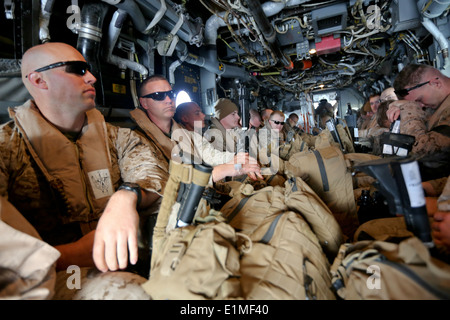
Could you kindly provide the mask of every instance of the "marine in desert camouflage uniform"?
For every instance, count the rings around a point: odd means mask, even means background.
[[[86,161],[89,141],[81,138],[72,142],[44,120],[33,101],[29,101],[23,105],[9,110],[13,119],[0,128],[0,181],[0,193],[7,198],[35,227],[43,239],[52,245],[59,245],[78,240],[83,234],[94,229],[95,223],[101,215],[110,197],[122,181],[137,182],[143,189],[161,194],[165,185],[167,171],[160,169],[158,159],[148,152],[148,146],[141,141],[140,137],[129,129],[115,127],[104,122],[103,118],[96,109],[88,112],[88,118],[95,112],[96,121],[101,131],[95,131],[91,137],[99,138],[100,142],[93,144],[101,147],[106,142],[109,149],[103,148],[105,152],[96,152],[96,156],[103,156],[110,161],[99,164],[99,168],[104,164],[104,168],[87,172],[88,166],[83,165],[74,167],[70,165]],[[89,129],[86,123],[82,135],[87,136],[94,125],[91,121]],[[32,121],[23,119],[27,113],[32,113],[36,116]],[[78,179],[77,183],[65,182],[65,178]],[[64,143],[67,148],[57,146],[56,142]],[[31,131],[26,127],[32,125],[37,130]],[[38,132],[46,132],[46,136],[40,136]],[[76,150],[82,157],[76,158]]]
[[[30,48],[24,55],[22,61],[22,80],[33,98],[21,106],[9,110],[12,120],[0,127],[0,193],[10,201],[36,229],[42,239],[61,252],[55,268],[65,275],[67,267],[72,265],[89,268],[95,267],[92,252],[94,239],[100,233],[95,224],[103,213],[121,214],[125,211],[156,207],[169,173],[158,166],[158,161],[147,143],[129,129],[119,128],[106,123],[100,112],[95,109],[95,77],[89,72],[83,56],[72,46],[62,43],[48,43]],[[142,200],[138,208],[138,194],[125,190],[116,190],[122,182],[132,182],[140,184]],[[137,262],[137,239],[134,239],[129,254],[133,263]],[[103,276],[108,282],[116,277],[122,283],[128,276],[122,277],[111,272]],[[97,293],[102,297],[106,287],[97,286]],[[137,223],[130,221],[134,228],[140,228]],[[116,269],[123,267],[116,262]],[[100,237],[99,243],[105,240]],[[86,299],[90,296],[82,294]]]
[[[444,160],[448,163],[450,148],[450,137],[433,130],[435,128],[440,125],[450,125],[449,112],[446,110],[450,110],[450,96],[442,105],[443,108],[438,109],[435,113],[439,111],[440,115],[434,114],[430,116],[427,111],[418,103],[405,101],[399,105],[401,111],[400,114],[401,120],[400,133],[414,136],[416,140],[413,146],[411,153],[421,158],[428,157],[434,157],[436,161],[439,159]],[[438,117],[437,121],[433,124],[430,120],[436,116]]]
[[[434,170],[434,175],[426,177],[431,179],[449,175],[448,161],[450,157],[450,138],[449,134],[450,116],[450,79],[435,68],[427,65],[417,65],[413,64],[404,68],[394,82],[394,86],[397,95],[401,100],[391,103],[387,113],[390,120],[392,121],[400,115],[401,124],[400,129],[400,133],[414,136],[416,140],[411,153],[419,158],[426,166],[430,168],[430,172]]]

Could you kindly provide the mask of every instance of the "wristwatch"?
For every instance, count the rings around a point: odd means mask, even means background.
[[[120,190],[125,190],[130,191],[136,193],[137,197],[137,207],[139,207],[142,199],[142,195],[140,186],[136,183],[125,182],[117,189]]]

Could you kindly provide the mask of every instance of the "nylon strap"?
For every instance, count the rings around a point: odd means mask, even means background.
[[[272,237],[275,231],[277,225],[282,215],[283,214],[279,214],[272,222],[269,228],[263,237],[260,242],[265,243],[263,244],[268,244]]]
[[[322,180],[323,188],[323,189],[325,192],[329,191],[329,185],[327,177],[327,175],[325,167],[322,156],[318,150],[314,150],[313,152],[317,160],[318,165]]]
[[[246,203],[250,198],[251,197],[243,197],[245,198],[241,199],[239,203],[227,218],[228,222],[231,222],[233,219],[239,212]]]

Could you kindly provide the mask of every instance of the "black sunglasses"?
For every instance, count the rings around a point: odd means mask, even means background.
[[[167,95],[172,101],[174,99],[176,95],[174,91],[173,90],[169,90],[171,91],[157,92],[152,93],[142,96],[142,98],[150,98],[156,101],[164,101]]]
[[[86,72],[91,70],[90,66],[87,62],[83,61],[62,61],[64,62],[59,62],[42,67],[35,70],[33,71],[37,72],[41,72],[55,68],[63,66],[65,66],[65,72],[83,76],[87,73]]]
[[[394,91],[397,96],[400,97],[404,97],[408,95],[410,91],[414,90],[423,86],[429,83],[432,80],[428,81],[418,84],[417,85],[407,89],[403,89],[397,90]],[[434,79],[437,80],[438,78]]]
[[[272,121],[277,125],[282,124],[280,125],[284,125],[286,123],[283,121],[269,120]]]

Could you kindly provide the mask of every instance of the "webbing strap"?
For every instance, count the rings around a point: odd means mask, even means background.
[[[239,203],[227,218],[228,222],[230,223],[233,219],[238,213],[250,198],[251,197],[245,197],[241,199]]]
[[[277,174],[273,174],[267,181],[268,184],[271,183],[272,179],[273,180],[276,175]]]
[[[306,142],[302,141],[300,149],[300,151],[303,151],[305,143]]]
[[[319,167],[319,171],[321,175],[322,181],[323,189],[325,192],[329,191],[329,185],[327,177],[327,175],[325,167],[322,156],[318,150],[314,150],[313,152],[317,160],[318,165]]]
[[[290,177],[289,182],[292,186],[292,191],[294,192],[298,191],[298,189],[297,185],[296,180],[295,178],[291,178]]]
[[[279,214],[272,222],[264,236],[262,238],[260,242],[265,243],[263,244],[268,244],[268,243],[271,239],[273,235],[277,225],[282,215],[283,214]]]

